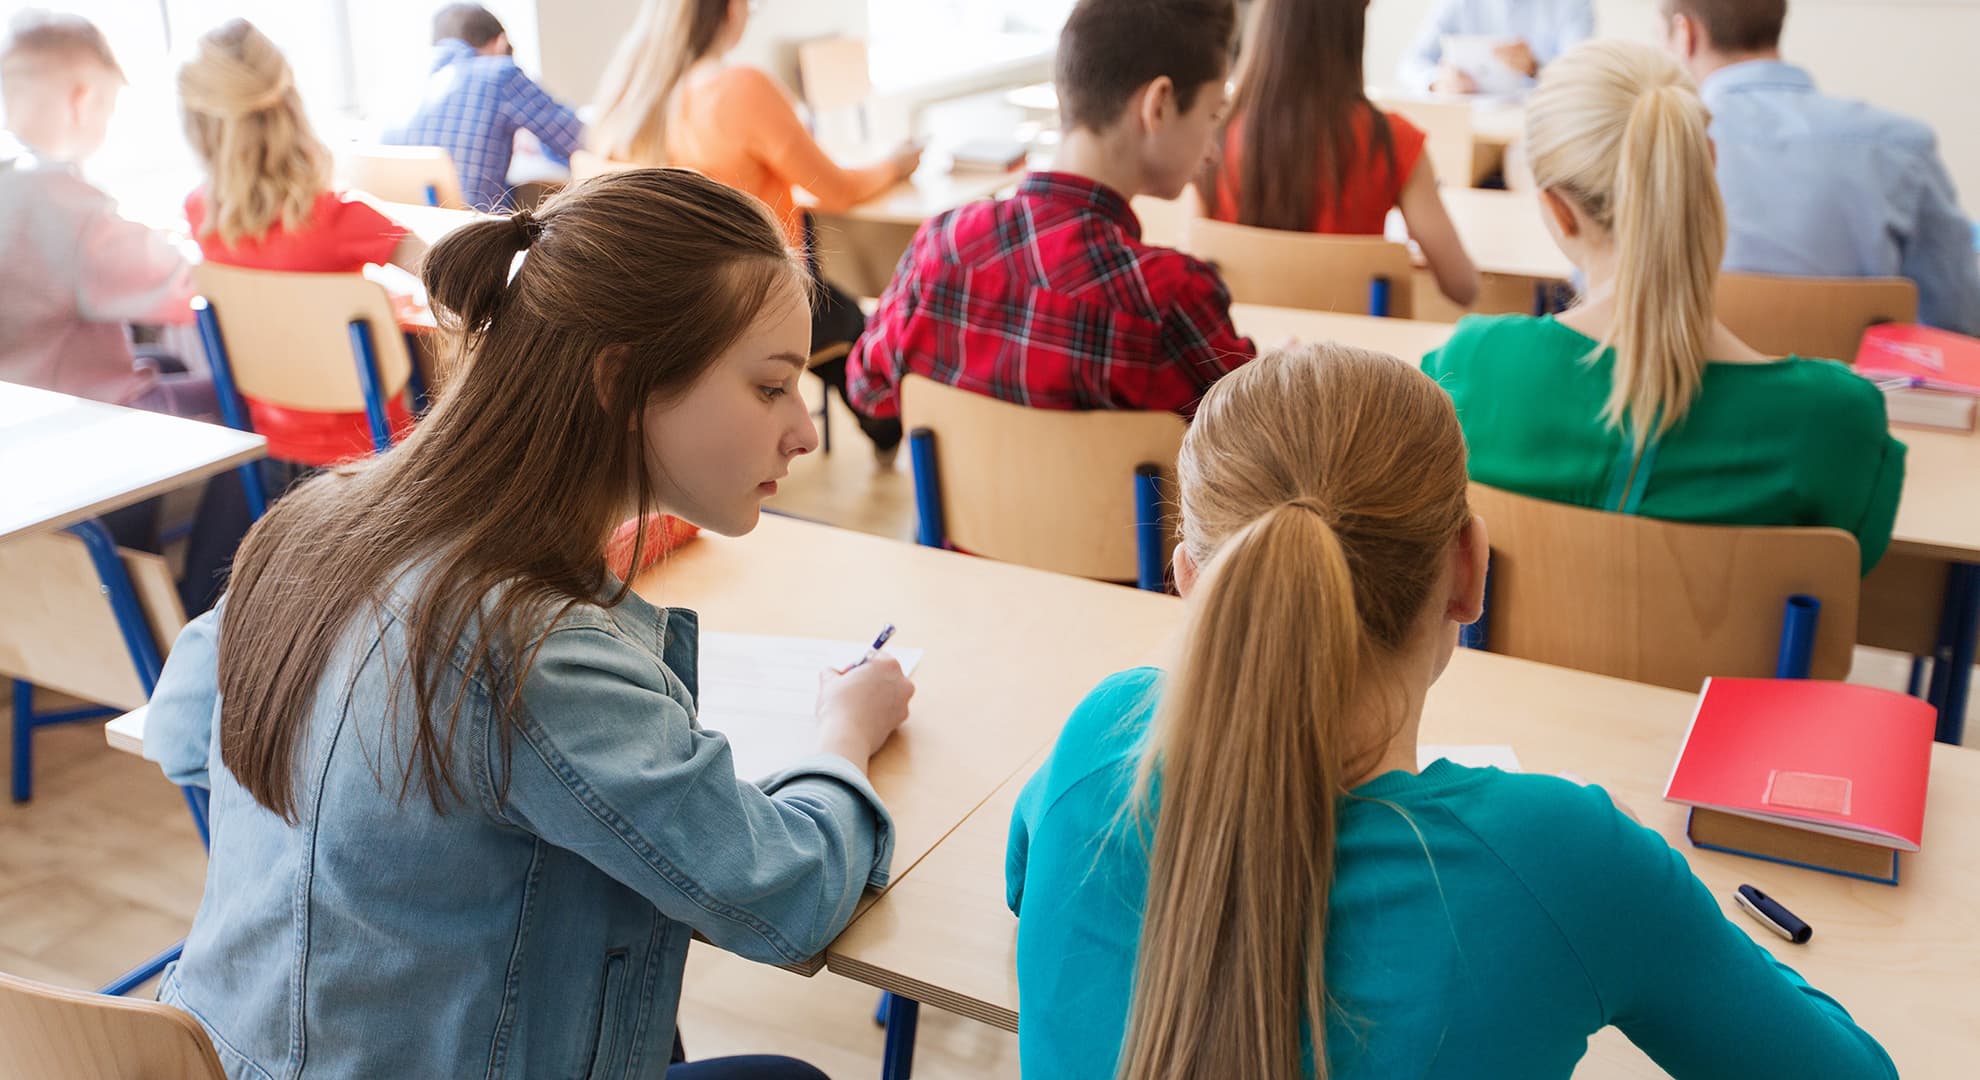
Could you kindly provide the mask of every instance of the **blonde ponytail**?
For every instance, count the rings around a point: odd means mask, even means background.
[[[1706,110],[1680,66],[1659,50],[1635,43],[1600,41],[1575,48],[1549,66],[1527,106],[1527,144],[1537,185],[1567,197],[1614,237],[1617,263],[1614,321],[1606,344],[1616,352],[1611,391],[1602,415],[1611,426],[1628,428],[1637,449],[1679,423],[1699,391],[1714,321],[1716,284],[1726,240],[1725,215],[1714,172]]]
[[[208,170],[207,213],[199,229],[202,236],[217,233],[226,245],[262,238],[277,221],[290,232],[306,224],[316,199],[331,186],[331,154],[314,133],[303,110],[291,68],[276,46],[246,19],[232,19],[199,39],[196,56],[179,69],[178,85],[188,140]]]
[[[1139,785],[1144,800],[1161,780],[1136,984],[1118,1075],[1129,1080],[1300,1075],[1302,1046],[1311,1046],[1317,1077],[1326,1077],[1325,934],[1341,797],[1377,761],[1388,739],[1347,715],[1389,654],[1408,640],[1441,573],[1441,559],[1469,520],[1464,445],[1449,397],[1412,365],[1381,354],[1335,346],[1306,346],[1268,354],[1221,381],[1205,396],[1179,459],[1184,546],[1205,573],[1195,593],[1183,653],[1158,710]]]

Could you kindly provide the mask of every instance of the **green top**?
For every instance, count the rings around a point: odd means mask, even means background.
[[[1707,363],[1699,395],[1680,423],[1645,451],[1639,465],[1628,432],[1607,426],[1600,416],[1610,390],[1614,351],[1548,316],[1464,317],[1447,343],[1424,358],[1424,369],[1451,393],[1469,446],[1471,478],[1486,485],[1553,501],[1671,520],[1717,524],[1837,527],[1857,536],[1865,574],[1878,562],[1888,545],[1902,486],[1905,446],[1889,434],[1882,394],[1838,362],[1791,357],[1769,363]]]
[[[1838,1006],[1752,940],[1759,924],[1734,924],[1663,837],[1620,814],[1604,792],[1555,777],[1466,768],[1441,759],[1417,774],[1389,771],[1356,788],[1341,807],[1325,949],[1330,1012],[1325,1045],[1331,1080],[1538,1080],[1569,1077],[1596,1031],[1613,1024],[1677,1080],[1795,1077],[1799,1080],[1896,1080],[1889,1056]],[[1162,674],[1144,667],[1107,678],[1074,712],[1051,755],[1022,791],[1012,823],[1007,858],[1008,902],[1019,917],[1016,966],[1023,1006],[1019,1032],[1025,1080],[1101,1080],[1114,1075],[1129,1005],[1147,890],[1147,816],[1127,808]]]

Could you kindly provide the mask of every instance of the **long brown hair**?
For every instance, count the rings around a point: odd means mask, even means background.
[[[292,69],[276,45],[247,20],[236,17],[199,38],[196,55],[180,68],[177,79],[187,139],[207,170],[207,212],[199,230],[205,235],[217,233],[226,245],[262,237],[277,223],[292,232],[306,223],[317,197],[331,186],[332,154],[313,131],[301,102]]]
[[[1138,786],[1145,800],[1159,771],[1160,785],[1136,983],[1119,1075],[1128,1080],[1299,1076],[1303,1024],[1319,1076],[1326,1076],[1324,944],[1340,798],[1377,759],[1391,735],[1354,722],[1348,707],[1385,674],[1385,659],[1408,641],[1441,577],[1440,561],[1468,523],[1465,448],[1450,397],[1412,365],[1382,354],[1336,346],[1301,346],[1267,355],[1222,379],[1206,394],[1179,455],[1183,545],[1204,572],[1196,590],[1182,654],[1158,709]]]
[[[277,503],[249,534],[235,561],[219,643],[222,760],[261,806],[295,821],[296,746],[312,713],[320,678],[354,620],[381,616],[387,593],[416,565],[423,575],[403,617],[408,652],[394,678],[411,680],[418,713],[398,797],[423,786],[437,811],[458,794],[450,751],[466,693],[439,700],[450,664],[460,663],[457,687],[479,681],[494,704],[504,753],[534,650],[559,612],[597,598],[608,581],[602,559],[609,531],[630,509],[644,515],[655,501],[644,455],[646,405],[678,398],[751,325],[776,289],[806,289],[805,271],[787,254],[783,232],[761,202],[688,170],[658,169],[617,172],[577,185],[532,214],[467,224],[436,244],[422,270],[437,314],[457,345],[456,377],[409,438],[389,452],[318,477]],[[628,587],[622,582],[607,602],[623,601]]]
[[[1366,96],[1363,63],[1366,0],[1260,0],[1251,15],[1235,75],[1236,90],[1227,118],[1196,182],[1200,194],[1211,213],[1228,213],[1241,225],[1308,232],[1316,228],[1318,205],[1339,197],[1357,163],[1357,123],[1368,122],[1371,149],[1393,171],[1397,162],[1390,127]],[[1234,127],[1240,133],[1233,207],[1221,206],[1220,179],[1227,174],[1225,157]]]
[[[1724,207],[1716,179],[1707,111],[1682,67],[1662,50],[1634,42],[1596,41],[1578,46],[1548,65],[1526,107],[1526,145],[1536,186],[1573,202],[1599,227],[1612,231],[1617,254],[1613,322],[1606,342],[1615,352],[1611,391],[1602,415],[1611,426],[1628,430],[1638,449],[1682,420],[1702,387],[1706,353],[1716,319],[1716,285],[1728,235]]]
[[[645,165],[666,162],[666,125],[669,102],[688,70],[711,52],[729,14],[732,0],[646,0],[631,30],[605,71],[594,99],[598,117],[587,127],[586,142],[592,151],[608,159]]]

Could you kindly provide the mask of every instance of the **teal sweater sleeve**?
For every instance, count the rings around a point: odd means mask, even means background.
[[[1898,1075],[1886,1052],[1834,1000],[1815,989],[1726,918],[1718,902],[1660,835],[1619,814],[1605,792],[1560,781],[1548,801],[1558,801],[1551,818],[1581,827],[1556,830],[1521,829],[1525,845],[1509,845],[1502,836],[1494,846],[1551,916],[1579,959],[1607,1018],[1673,1077],[1689,1080],[1795,1077],[1799,1080],[1867,1080]]]

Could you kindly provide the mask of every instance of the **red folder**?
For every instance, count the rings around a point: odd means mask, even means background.
[[[1667,801],[1888,849],[1916,852],[1921,844],[1936,713],[1928,703],[1906,695],[1859,685],[1828,681],[1708,678],[1665,794]]]
[[[1881,324],[1870,327],[1863,335],[1854,367],[1860,374],[1877,382],[1905,380],[1904,386],[1980,396],[1980,340],[1951,332],[1911,324]]]

